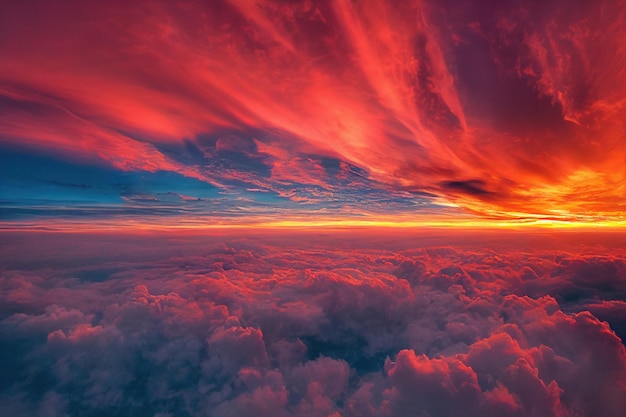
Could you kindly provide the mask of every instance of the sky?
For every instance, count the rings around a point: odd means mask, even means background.
[[[134,1],[31,1],[4,1],[0,6],[0,211],[3,228],[124,225],[177,226],[330,224],[335,225],[416,224],[590,224],[623,225],[626,166],[626,43],[626,6],[622,0],[578,1],[375,1]]]
[[[622,0],[206,0],[8,0],[0,1],[0,415],[16,417],[623,417],[626,406],[626,1]]]

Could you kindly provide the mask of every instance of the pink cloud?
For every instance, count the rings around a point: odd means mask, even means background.
[[[3,253],[0,344],[12,360],[2,362],[15,377],[0,384],[0,408],[15,414],[32,414],[47,406],[66,413],[79,403],[91,411],[136,410],[143,403],[154,414],[190,412],[201,415],[311,415],[382,416],[460,414],[480,416],[490,413],[506,416],[621,415],[626,377],[626,349],[614,331],[626,288],[609,274],[604,277],[615,286],[580,278],[589,272],[614,270],[621,278],[624,253],[613,249],[604,237],[591,234],[542,236],[516,233],[495,236],[437,233],[407,236],[399,231],[372,235],[364,231],[358,234],[321,233],[200,235],[176,234],[115,236],[106,234],[20,234],[15,245]],[[583,293],[596,301],[563,296],[582,283]],[[90,272],[109,271],[107,279],[92,279]],[[34,260],[26,248],[36,247],[41,260]],[[608,324],[595,317],[605,314]],[[535,275],[521,279],[531,269]]]

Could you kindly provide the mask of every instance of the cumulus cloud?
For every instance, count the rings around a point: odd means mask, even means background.
[[[270,234],[217,236],[169,235],[114,237],[110,235],[20,235],[21,243],[4,252],[0,345],[5,373],[0,381],[0,409],[12,415],[106,415],[319,416],[494,415],[511,416],[619,416],[626,404],[622,394],[626,386],[626,348],[611,326],[623,326],[621,299],[625,297],[622,253],[595,245],[561,248],[548,238],[533,238],[538,249],[529,250],[518,240],[527,234],[477,239],[472,233],[455,237],[435,233],[412,239],[392,233],[375,239],[336,234],[279,236]],[[23,251],[38,241],[40,261]],[[587,297],[566,298],[571,287],[587,293]],[[107,278],[90,279],[98,268]],[[59,251],[60,247],[77,249],[73,252]]]

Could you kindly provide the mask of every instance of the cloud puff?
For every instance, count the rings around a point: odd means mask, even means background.
[[[96,415],[100,414],[250,416],[254,415],[369,416],[441,415],[564,416],[590,415],[619,416],[626,405],[622,394],[626,386],[626,348],[610,326],[623,326],[620,300],[626,297],[623,270],[624,254],[595,244],[593,235],[579,237],[590,245],[573,247],[528,234],[478,238],[474,235],[431,234],[409,239],[396,233],[373,235],[318,234],[200,236],[173,234],[143,236],[22,234],[4,255],[0,332],[4,376],[0,380],[0,409],[12,415]],[[572,287],[588,297],[565,298]],[[526,248],[519,238],[535,240],[536,249]],[[40,260],[30,255],[35,246]]]

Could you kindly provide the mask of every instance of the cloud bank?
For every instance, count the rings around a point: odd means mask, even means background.
[[[616,236],[572,235],[541,236],[519,233],[495,236],[393,233],[383,236],[357,232],[351,235],[334,233],[273,235],[269,234],[195,236],[179,234],[141,235],[4,234],[16,243],[2,248],[0,344],[3,372],[0,382],[0,408],[5,415],[26,416],[68,415],[225,416],[442,416],[446,415],[555,416],[621,416],[625,408],[626,364],[624,300],[626,296],[626,254]]]

